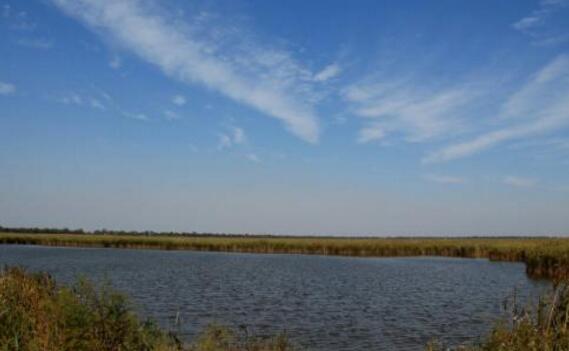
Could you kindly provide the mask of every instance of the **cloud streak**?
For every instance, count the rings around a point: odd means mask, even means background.
[[[219,134],[218,146],[218,150],[222,150],[230,148],[236,145],[240,145],[246,143],[247,139],[245,132],[242,128],[238,127],[231,127],[227,133],[223,133]]]
[[[539,8],[535,10],[529,15],[512,24],[513,28],[527,35],[533,39],[534,44],[542,46],[548,46],[560,44],[569,40],[569,32],[567,26],[554,26],[551,22],[556,16],[562,19],[561,22],[566,22],[565,18],[568,14],[569,0],[542,0],[539,4]]]
[[[527,188],[535,186],[537,183],[537,181],[533,179],[514,176],[507,176],[503,178],[502,182],[507,185],[515,187],[523,188]]]
[[[360,130],[358,142],[363,143],[381,139],[391,134],[401,134],[407,142],[426,142],[459,130],[463,123],[459,117],[459,109],[471,101],[475,96],[475,92],[464,89],[452,87],[436,90],[413,88],[414,84],[406,80],[384,82],[366,81],[358,82],[347,87],[342,93],[344,100],[347,101],[353,113],[358,116],[367,119],[368,123]]]
[[[58,102],[66,105],[87,106],[96,109],[102,110],[106,110],[107,108],[103,102],[99,98],[92,96],[83,96],[78,93],[74,92],[70,92],[65,94],[55,100]]]
[[[183,106],[187,103],[187,99],[184,96],[180,95],[176,95],[172,97],[172,103],[178,106]]]
[[[317,73],[314,77],[314,80],[320,82],[324,82],[336,77],[337,76],[341,73],[342,69],[339,65],[335,63],[327,66],[321,71]]]
[[[0,95],[8,95],[12,94],[16,91],[16,87],[13,84],[5,82],[0,81]]]
[[[462,184],[466,183],[466,179],[459,177],[441,175],[431,174],[430,174],[425,176],[425,180],[426,179],[433,182],[441,184]]]
[[[493,147],[503,142],[547,133],[568,125],[569,121],[569,55],[559,55],[534,75],[519,91],[512,95],[503,105],[500,112],[501,119],[507,121],[510,125],[497,130],[489,131],[470,140],[450,145],[431,154],[424,158],[423,162],[428,163],[448,161],[469,156]]]
[[[187,83],[199,84],[224,95],[235,101],[249,106],[264,114],[282,121],[288,130],[304,140],[314,143],[319,139],[319,122],[314,110],[314,100],[317,98],[306,79],[304,70],[286,53],[255,46],[223,50],[223,39],[218,42],[207,41],[207,35],[199,35],[177,21],[170,21],[166,15],[158,15],[161,10],[136,0],[119,1],[106,0],[53,0],[53,3],[69,15],[82,21],[90,28],[111,38],[136,54],[144,60],[160,67],[166,75]]]

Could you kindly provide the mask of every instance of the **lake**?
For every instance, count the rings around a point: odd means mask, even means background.
[[[36,246],[0,245],[0,265],[24,265],[33,271],[49,271],[61,282],[73,282],[80,275],[98,282],[107,280],[117,289],[129,295],[140,313],[157,321],[162,327],[178,331],[184,340],[190,340],[208,324],[215,323],[241,328],[245,327],[256,334],[267,335],[285,331],[297,345],[310,350],[422,350],[429,340],[436,338],[450,345],[476,341],[488,332],[495,321],[503,316],[503,301],[515,292],[520,301],[535,297],[549,287],[549,283],[528,279],[522,263],[490,262],[486,260],[425,257],[399,258],[360,258],[298,255],[248,254],[206,252],[45,247]],[[176,315],[180,325],[175,325]]]

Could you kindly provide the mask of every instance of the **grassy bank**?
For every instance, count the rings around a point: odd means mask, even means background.
[[[82,234],[0,233],[0,244],[28,244],[54,246],[161,249],[170,250],[222,251],[229,252],[314,254],[371,257],[424,256],[440,256],[474,258],[487,258],[500,261],[516,261],[526,263],[527,273],[532,277],[538,278],[561,279],[569,276],[569,239],[551,238],[429,238],[422,239],[412,238],[363,238],[269,237],[244,236],[154,235]]]
[[[538,303],[532,306],[524,306],[512,302],[508,308],[510,313],[509,318],[498,322],[490,333],[486,336],[482,342],[476,345],[464,346],[452,349],[458,351],[564,351],[569,350],[569,287],[565,281],[556,287],[549,295],[542,296]],[[427,346],[426,351],[448,351],[448,349],[435,342]]]
[[[291,351],[295,349],[285,334],[263,339],[245,334],[239,334],[225,327],[211,326],[191,343],[183,344],[171,333],[161,330],[151,322],[141,320],[133,311],[127,299],[122,295],[105,286],[96,288],[86,280],[69,287],[59,285],[46,273],[30,273],[20,268],[6,268],[0,271],[0,350],[5,351],[173,351]],[[479,345],[461,346],[453,350],[470,351],[556,351],[569,350],[569,287],[561,283],[552,294],[542,298],[537,305],[524,309],[514,303],[510,305],[511,318],[498,323],[489,335]],[[450,350],[435,343],[426,346],[426,351]]]
[[[288,351],[292,349],[286,337],[282,336],[266,339],[237,334],[226,328],[211,326],[192,344],[183,345],[173,334],[161,330],[150,321],[142,321],[133,311],[126,297],[107,287],[96,288],[90,283],[84,280],[70,287],[58,285],[47,273],[29,273],[20,268],[5,268],[0,273],[0,350],[5,351],[178,351]]]

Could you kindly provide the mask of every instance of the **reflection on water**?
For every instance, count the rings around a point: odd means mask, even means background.
[[[525,276],[523,264],[491,262],[484,260],[438,258],[359,258],[315,256],[214,253],[179,251],[60,248],[0,245],[0,264],[23,265],[33,270],[49,271],[60,281],[69,282],[81,275],[97,281],[107,279],[119,290],[128,293],[140,312],[156,320],[165,328],[173,328],[173,321],[178,313],[182,320],[180,332],[183,338],[189,340],[207,325],[214,322],[235,327],[245,325],[258,334],[273,334],[284,330],[298,344],[311,350],[420,350],[433,337],[454,345],[476,340],[487,332],[494,321],[502,315],[502,301],[515,290],[521,298],[538,295],[546,287],[546,283],[532,281]]]

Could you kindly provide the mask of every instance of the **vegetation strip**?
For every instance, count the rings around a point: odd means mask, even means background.
[[[533,278],[543,278],[555,280],[561,280],[569,277],[569,239],[561,238],[359,238],[307,237],[252,236],[218,235],[184,235],[162,234],[145,235],[139,234],[77,234],[2,232],[0,236],[0,244],[44,245],[49,246],[121,248],[238,252],[247,253],[278,253],[331,255],[369,257],[428,256],[438,256],[472,258],[486,258],[497,261],[525,262],[527,274]]]
[[[0,271],[0,350],[7,351],[150,351],[287,351],[293,350],[285,335],[268,338],[259,338],[252,336],[238,334],[229,329],[218,326],[210,326],[191,344],[183,344],[174,333],[161,330],[156,324],[149,320],[143,321],[136,314],[126,296],[114,291],[108,286],[96,287],[87,280],[81,280],[73,286],[59,286],[48,273],[30,273],[19,267],[10,267]]]
[[[60,286],[48,273],[30,273],[19,267],[0,269],[0,350],[13,351],[60,351],[64,350],[101,351],[276,351],[291,351],[296,349],[285,334],[263,338],[219,326],[210,326],[191,343],[182,343],[174,333],[162,330],[151,321],[143,321],[137,316],[127,298],[105,285],[98,288],[85,279],[71,286]],[[451,350],[477,351],[560,351],[569,349],[569,287],[564,283],[558,285],[551,295],[545,296],[534,306],[526,309],[518,307],[514,298],[509,308],[510,319],[499,322],[488,336],[478,344],[456,347]],[[450,349],[434,341],[426,345],[426,351],[441,351]]]

